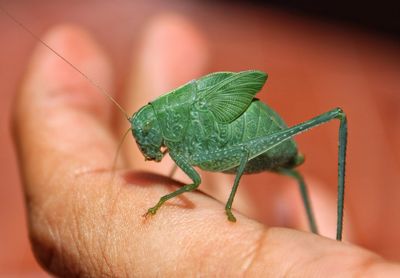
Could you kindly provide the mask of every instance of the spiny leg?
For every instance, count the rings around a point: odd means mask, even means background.
[[[229,221],[236,222],[236,219],[232,213],[231,209],[234,198],[239,184],[240,179],[243,174],[245,167],[249,157],[249,153],[247,150],[243,149],[243,155],[241,158],[234,182],[233,187],[228,200],[226,204],[225,209]]]
[[[154,206],[148,209],[147,213],[143,216],[146,216],[150,214],[154,215],[157,211],[166,201],[179,195],[185,192],[193,191],[193,190],[197,189],[201,182],[201,179],[199,175],[195,170],[185,159],[185,158],[178,154],[172,154],[170,153],[171,158],[175,161],[176,165],[179,167],[192,179],[193,183],[191,184],[186,185],[179,189],[175,191],[160,198],[159,202]]]
[[[347,120],[346,116],[342,110],[340,121],[339,134],[339,139],[338,162],[338,169],[339,167],[338,176],[338,200],[337,207],[338,211],[337,226],[337,233],[336,240],[342,240],[343,216],[344,199],[345,181],[345,169],[346,159],[347,137]]]
[[[288,140],[292,137],[312,128],[327,122],[333,119],[337,119],[340,120],[339,135],[338,158],[338,192],[337,215],[337,223],[336,240],[342,240],[343,218],[344,197],[345,181],[345,166],[347,142],[347,119],[343,110],[339,108],[336,108],[311,119],[307,121],[281,131],[263,137],[257,138],[247,143],[247,147],[253,146],[251,155],[249,156],[254,157],[273,148],[284,141]]]
[[[276,172],[293,178],[296,180],[299,186],[300,191],[302,199],[306,212],[310,229],[313,233],[318,234],[318,230],[316,224],[314,215],[312,209],[311,204],[308,193],[307,187],[302,176],[301,175],[297,170],[291,169],[279,168]]]

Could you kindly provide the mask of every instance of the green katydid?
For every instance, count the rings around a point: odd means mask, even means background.
[[[338,191],[336,240],[342,240],[345,164],[347,140],[347,122],[345,114],[339,107],[304,122],[289,128],[276,112],[255,97],[265,83],[267,76],[264,72],[254,70],[238,72],[218,72],[209,74],[171,91],[144,106],[130,117],[115,100],[96,83],[12,16],[0,7],[12,19],[38,41],[76,70],[92,83],[122,111],[131,124],[132,134],[146,160],[161,161],[167,151],[175,163],[194,182],[160,198],[154,207],[149,208],[146,214],[155,214],[166,201],[183,193],[197,189],[201,182],[200,176],[194,167],[208,171],[230,173],[236,175],[231,193],[225,207],[226,213],[229,221],[236,221],[231,208],[242,175],[266,171],[271,171],[292,177],[298,182],[311,231],[318,233],[305,183],[301,175],[295,168],[304,161],[292,137],[333,119],[340,119],[338,158]]]
[[[261,89],[267,78],[266,74],[260,71],[251,70],[239,72],[215,72],[192,81],[156,99],[143,107],[129,118],[133,135],[142,153],[147,160],[161,161],[166,152],[161,150],[165,148],[178,167],[182,169],[193,182],[171,193],[160,198],[159,202],[148,210],[147,214],[155,214],[164,202],[183,193],[197,189],[201,182],[200,176],[194,167],[198,167],[206,171],[232,173],[236,175],[231,193],[225,207],[229,221],[236,221],[231,209],[234,197],[242,175],[266,171],[272,171],[295,178],[299,185],[310,228],[313,232],[318,233],[311,207],[305,183],[299,172],[293,169],[304,161],[303,156],[298,151],[292,137],[309,129],[334,119],[340,119],[339,136],[338,204],[337,219],[337,239],[341,241],[342,233],[345,163],[347,136],[347,123],[345,114],[339,107],[289,129],[279,115],[261,101],[255,98],[256,93]]]

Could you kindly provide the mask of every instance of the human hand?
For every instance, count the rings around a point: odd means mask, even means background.
[[[282,228],[269,228],[236,212],[238,223],[227,222],[222,204],[199,192],[192,192],[171,200],[158,211],[156,215],[146,220],[140,216],[163,195],[175,189],[182,184],[157,174],[167,174],[169,165],[162,170],[149,163],[145,165],[141,154],[131,146],[128,151],[134,155],[122,158],[117,167],[125,169],[113,174],[110,169],[118,143],[114,135],[121,127],[112,124],[116,109],[90,84],[47,49],[39,48],[35,54],[16,101],[14,122],[16,142],[23,179],[31,242],[36,256],[43,266],[51,272],[63,276],[120,276],[193,275],[197,274],[221,276],[298,276],[302,277],[339,276],[385,277],[400,275],[400,267],[368,251],[350,244],[338,242],[308,233]],[[171,17],[156,21],[148,31],[126,97],[132,103],[126,110],[135,112],[143,103],[143,94],[151,99],[168,87],[173,87],[202,74],[206,52],[203,42],[194,29],[184,21]],[[69,27],[58,27],[43,39],[72,61],[76,66],[110,90],[112,81],[111,70],[107,60],[96,44],[82,31]],[[151,172],[130,171],[129,169],[145,169],[151,167]]]

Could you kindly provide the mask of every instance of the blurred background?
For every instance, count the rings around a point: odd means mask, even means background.
[[[400,261],[400,125],[400,19],[389,1],[382,0],[372,6],[365,3],[361,5],[354,1],[241,1],[76,1],[2,1],[0,5],[36,34],[40,35],[52,25],[65,22],[76,23],[91,31],[111,55],[116,69],[119,87],[127,74],[126,57],[131,55],[139,41],[142,30],[151,19],[161,13],[173,13],[185,17],[199,29],[209,44],[210,58],[208,71],[226,70],[233,71],[253,68],[268,72],[269,80],[259,97],[281,114],[288,124],[292,125],[338,106],[346,111],[349,121],[349,135],[346,202],[345,206],[351,228],[351,241],[393,260]],[[35,261],[29,245],[21,187],[10,128],[12,101],[32,50],[37,42],[0,11],[0,276],[48,276]],[[335,194],[337,174],[337,123],[332,123],[295,138],[306,157],[306,162],[301,168],[307,179],[317,180],[329,185],[326,190]],[[260,196],[275,190],[260,184],[255,184],[246,188],[240,188],[242,195],[263,192]]]

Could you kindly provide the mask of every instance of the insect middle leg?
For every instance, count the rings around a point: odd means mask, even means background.
[[[145,215],[146,217],[149,213],[150,214],[154,215],[157,211],[166,201],[179,195],[186,192],[192,191],[196,189],[197,189],[201,182],[201,180],[200,176],[191,165],[187,162],[185,158],[178,154],[172,154],[170,153],[171,158],[173,159],[178,166],[192,179],[193,183],[191,184],[186,185],[179,189],[175,191],[160,198],[159,202],[154,206],[148,209],[147,213]]]
[[[245,169],[246,163],[248,162],[249,156],[249,152],[244,148],[242,149],[243,155],[240,161],[239,167],[238,167],[232,190],[230,194],[229,198],[226,204],[225,209],[229,221],[236,222],[236,219],[232,213],[231,209],[234,198],[235,195],[238,187],[241,176],[242,176]]]

